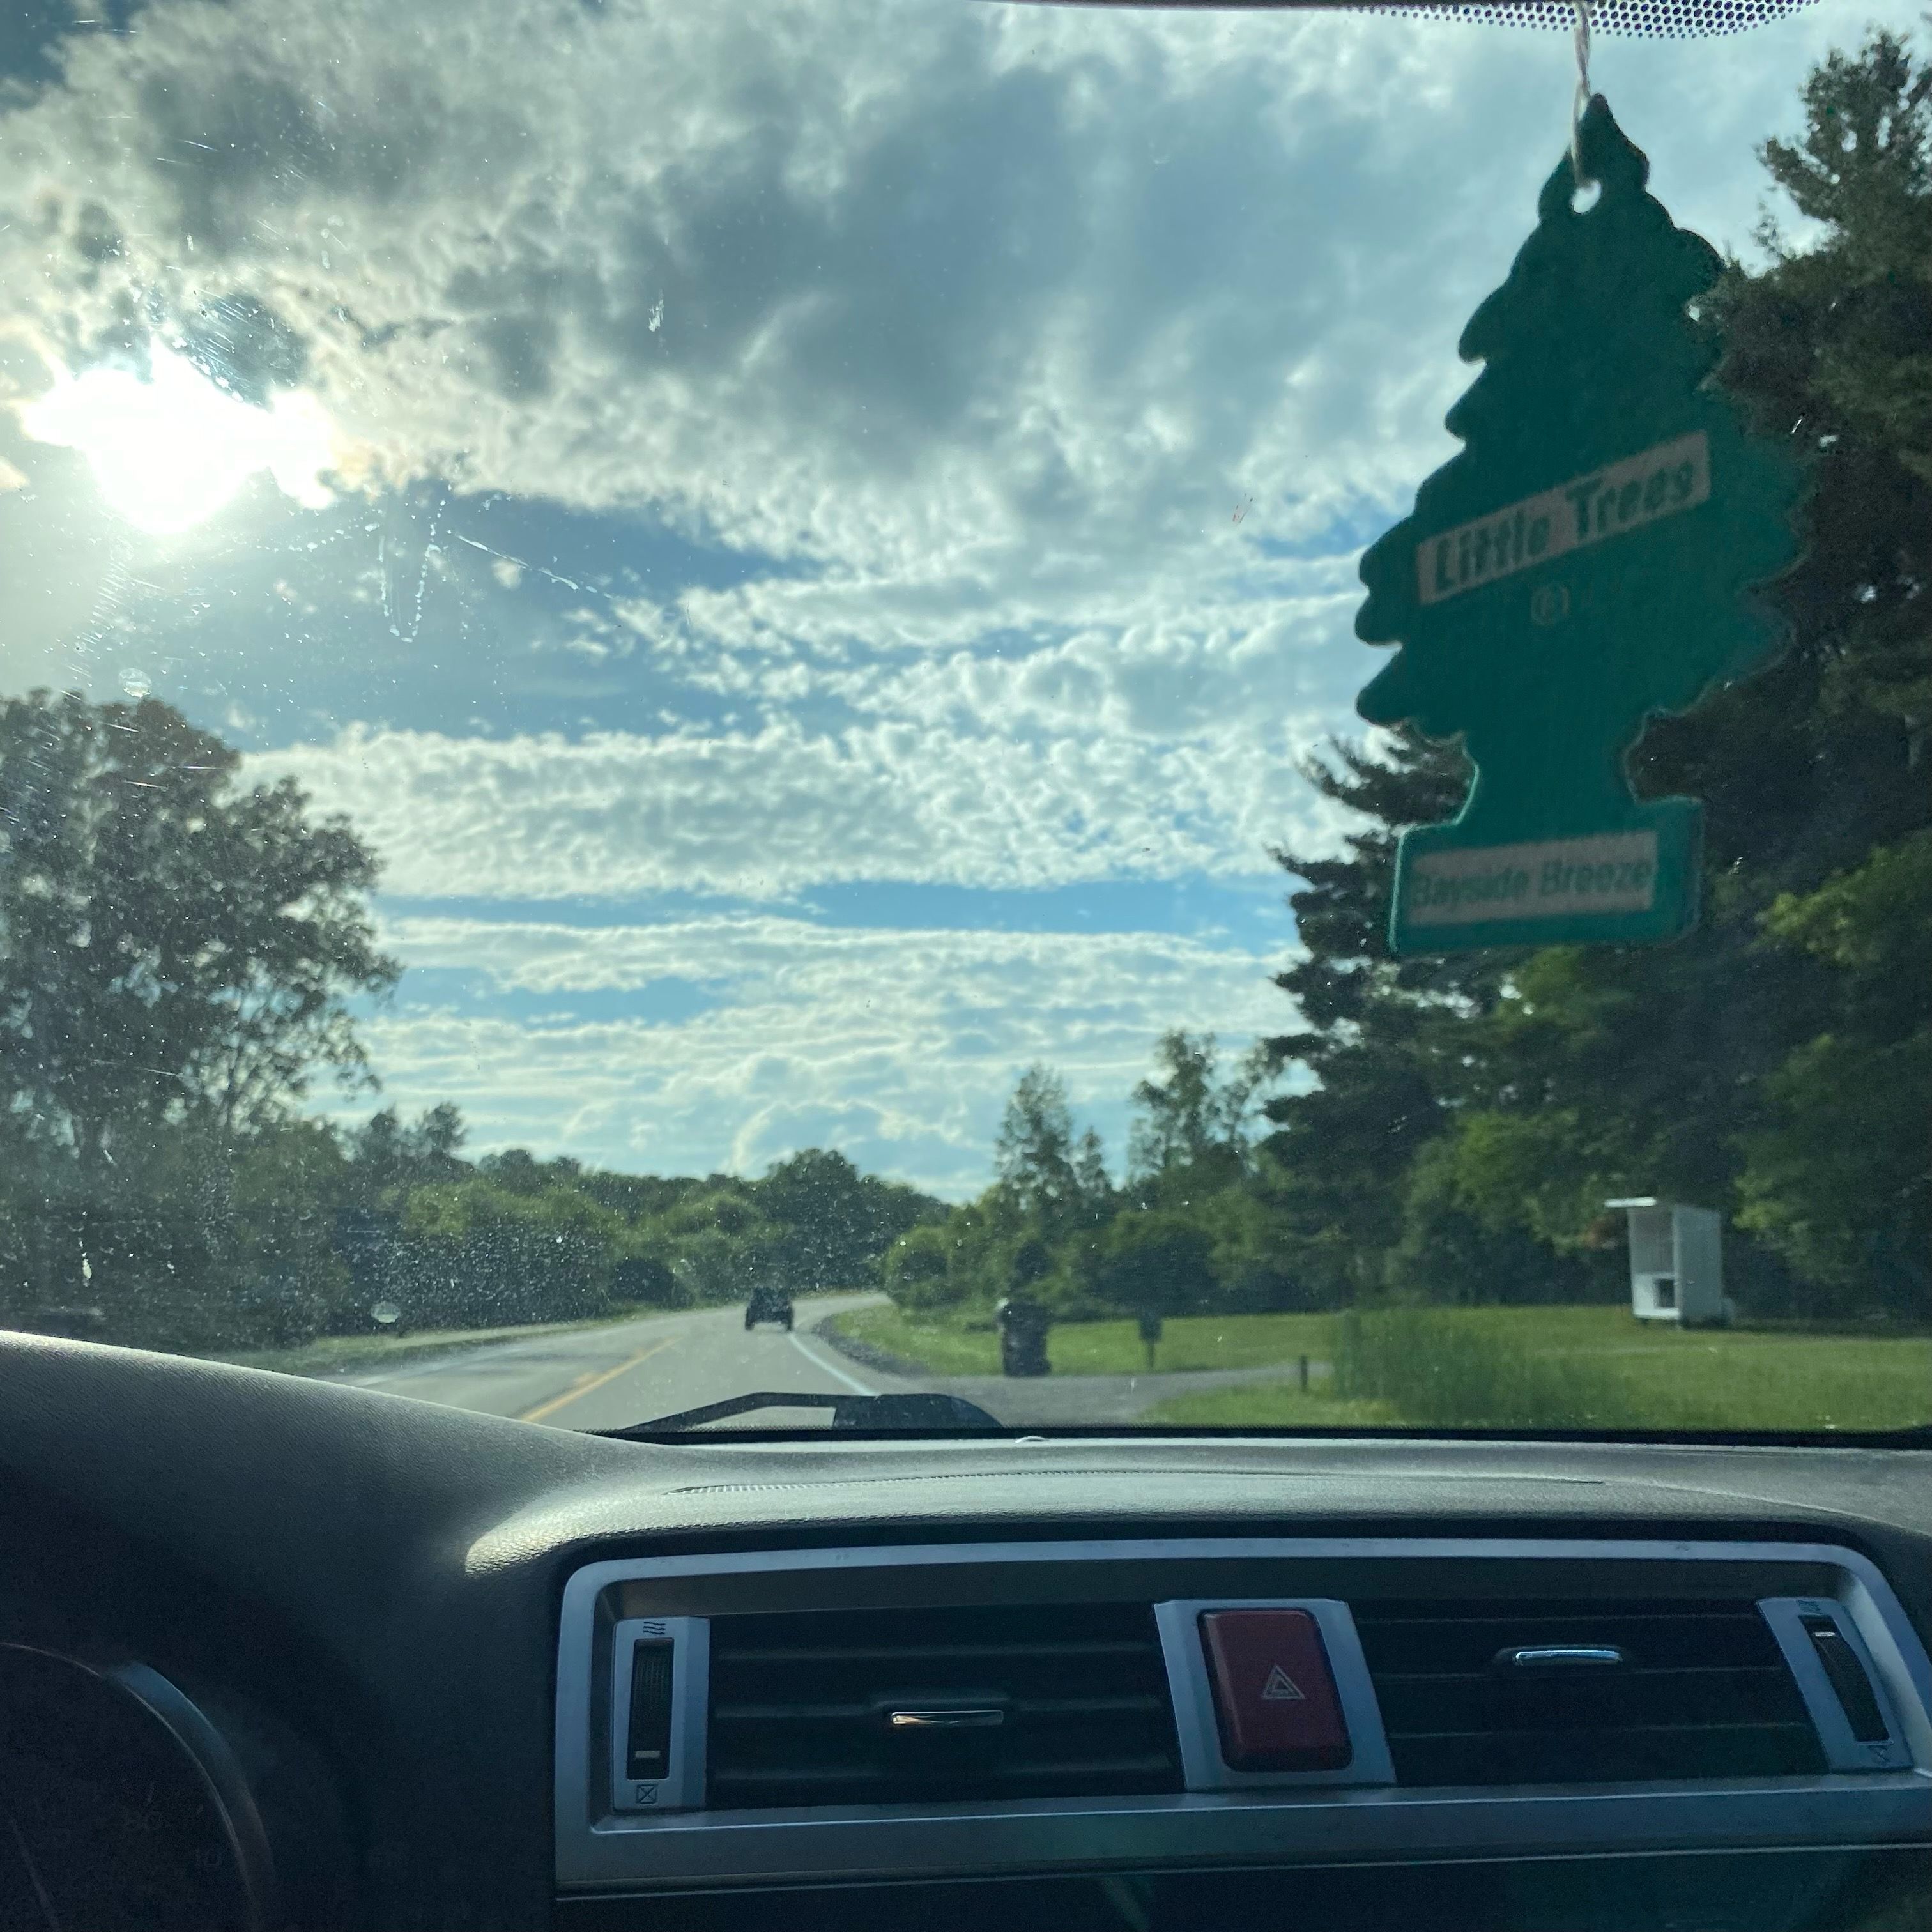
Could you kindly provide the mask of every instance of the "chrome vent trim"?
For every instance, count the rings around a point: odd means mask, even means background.
[[[1909,1768],[1913,1761],[1901,1719],[1899,1691],[1875,1663],[1870,1642],[1852,1604],[1834,1599],[1764,1599],[1759,1606],[1784,1651],[1810,1715],[1828,1762],[1833,1770],[1856,1772]],[[1848,1648],[1874,1702],[1873,1715],[1883,1730],[1883,1736],[1862,1736],[1855,1730],[1843,1699],[1820,1660],[1809,1628],[1828,1622]]]
[[[740,1552],[592,1562],[567,1579],[559,1633],[554,1818],[558,1886],[566,1893],[1116,1869],[1197,1863],[1592,1856],[1616,1852],[1932,1844],[1932,1664],[1894,1593],[1869,1558],[1841,1546],[1809,1544],[1501,1538],[1276,1539],[1247,1538],[970,1544]],[[1673,1592],[1761,1601],[1768,1622],[1780,1601],[1826,1608],[1871,1676],[1888,1714],[1884,1766],[1866,1748],[1856,1776],[1826,1738],[1832,1768],[1820,1774],[1551,1785],[1220,1788],[1096,1797],[1012,1798],[622,1814],[610,1804],[611,1633],[624,1618],[685,1616],[700,1624],[777,1605],[799,1609],[1001,1600],[1234,1604],[1246,1580],[1256,1601],[1374,1603],[1390,1594],[1468,1595],[1495,1576],[1497,1596],[1627,1601]],[[1816,1718],[1819,1687],[1794,1660],[1799,1691]],[[1326,1581],[1328,1598],[1302,1596],[1298,1585]]]

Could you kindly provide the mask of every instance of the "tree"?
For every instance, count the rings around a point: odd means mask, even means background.
[[[1210,1261],[1213,1239],[1197,1218],[1183,1211],[1156,1209],[1124,1211],[1112,1221],[1100,1245],[1093,1287],[1105,1306],[1136,1318],[1147,1347],[1148,1367],[1154,1366],[1154,1352],[1166,1318],[1198,1311],[1210,1303],[1215,1286]]]
[[[1193,1204],[1188,1211],[1211,1240],[1209,1261],[1216,1310],[1226,1313],[1285,1312],[1333,1306],[1340,1298],[1318,1272],[1307,1267],[1305,1250],[1280,1207],[1280,1179],[1270,1156],[1258,1153],[1243,1182]]]
[[[759,1208],[778,1228],[778,1263],[784,1280],[797,1292],[854,1284],[869,1278],[890,1245],[905,1232],[940,1211],[938,1203],[908,1186],[896,1186],[861,1173],[844,1154],[835,1151],[808,1148],[774,1164],[752,1190]]]
[[[1826,962],[1834,976],[1826,1028],[1795,1048],[1771,1077],[1766,1122],[1746,1142],[1739,1218],[1851,1314],[1881,1308],[1922,1320],[1932,1315],[1932,1136],[1926,1132],[1928,1094],[1932,1094],[1932,1000],[1926,992],[1925,908],[1932,904],[1932,831],[1921,831],[1809,894],[1782,896],[1763,916],[1767,938]]]
[[[696,1304],[712,1304],[744,1299],[757,1284],[778,1275],[782,1232],[763,1214],[749,1185],[733,1177],[715,1174],[686,1191],[676,1202],[649,1224],[651,1236],[660,1246],[683,1294]]]
[[[1793,251],[1768,220],[1768,268],[1754,276],[1733,265],[1707,305],[1725,351],[1718,374],[1762,430],[1792,434],[1811,471],[1803,555],[1775,589],[1793,641],[1778,664],[1684,715],[1654,722],[1634,758],[1640,790],[1703,796],[1708,880],[1701,926],[1680,945],[1655,953],[1555,952],[1519,976],[1494,1030],[1470,1043],[1472,1061],[1492,1072],[1481,1105],[1544,1108],[1540,1150],[1574,1171],[1738,1209],[1736,1223],[1770,1251],[1738,1244],[1738,1275],[1786,1296],[1775,1260],[1809,1284],[1792,1306],[1822,1310],[1856,1294],[1862,1306],[1923,1292],[1888,1258],[1906,1235],[1925,1172],[1926,1114],[1906,1100],[1915,1030],[1932,1020],[1932,982],[1923,970],[1925,900],[1910,892],[1912,842],[1932,818],[1922,760],[1932,657],[1925,593],[1932,572],[1932,77],[1895,37],[1876,34],[1856,57],[1834,53],[1807,82],[1805,138],[1761,151],[1772,178],[1822,231],[1814,246]],[[1870,1088],[1852,1154],[1844,1095]],[[1900,1006],[1881,1028],[1864,992],[1880,982]],[[1865,952],[1892,962],[1873,980],[1854,964]],[[1568,1239],[1586,1240],[1583,1185]]]
[[[997,1184],[1016,1213],[1055,1232],[1078,1205],[1082,1193],[1076,1172],[1073,1126],[1064,1081],[1058,1073],[1037,1064],[1025,1070],[1007,1103],[995,1142],[994,1166]]]
[[[38,692],[0,705],[0,1104],[29,1121],[34,1139],[70,1151],[91,1174],[106,1166],[110,1143],[200,1118],[224,1133],[281,1118],[324,1066],[352,1085],[369,1077],[346,1002],[350,994],[386,992],[400,968],[376,949],[364,897],[376,879],[376,862],[341,819],[313,822],[293,782],[237,790],[238,754],[158,700],[102,704]]]
[[[1249,1126],[1257,1094],[1269,1072],[1270,1055],[1265,1046],[1250,1052],[1226,1075],[1220,1072],[1214,1034],[1193,1035],[1178,1028],[1163,1034],[1156,1046],[1157,1076],[1138,1083],[1132,1094],[1137,1114],[1130,1141],[1129,1169],[1131,1178],[1170,1191],[1176,1186],[1190,1192],[1208,1192],[1239,1180],[1246,1169],[1249,1149]]]
[[[1303,766],[1310,783],[1356,820],[1338,856],[1276,851],[1277,862],[1304,882],[1287,900],[1306,956],[1276,976],[1276,984],[1294,1000],[1303,1025],[1265,1043],[1276,1063],[1304,1070],[1304,1084],[1268,1101],[1263,1110],[1275,1130],[1262,1144],[1270,1165],[1264,1185],[1282,1231],[1284,1271],[1323,1301],[1347,1299],[1382,1285],[1382,1256],[1400,1228],[1410,1163],[1442,1126],[1454,1078],[1454,1053],[1441,1043],[1444,1028],[1495,1004],[1513,956],[1473,953],[1395,958],[1387,944],[1387,910],[1399,832],[1448,816],[1467,787],[1469,766],[1456,748],[1433,746],[1408,730],[1390,734],[1378,755],[1341,743]]]
[[[894,1244],[883,1260],[880,1280],[892,1299],[909,1309],[974,1310],[989,1320],[994,1303],[1012,1287],[1016,1250],[1028,1238],[1027,1228],[997,1183],[978,1199],[956,1204],[938,1220],[916,1228]]]
[[[624,1244],[610,1271],[610,1293],[616,1301],[667,1309],[679,1309],[689,1305],[690,1297],[664,1252],[652,1245]]]
[[[953,1244],[944,1227],[930,1224],[916,1227],[898,1238],[882,1259],[882,1280],[886,1292],[899,1309],[913,1313],[933,1312],[953,1306],[964,1298],[967,1283],[954,1280],[950,1266]]]
[[[1774,139],[1760,150],[1765,166],[1802,218],[1824,230],[1816,245],[1794,251],[1769,217],[1759,236],[1774,259],[1763,276],[1731,275],[1718,292],[1716,313],[1728,344],[1724,380],[1753,404],[1760,424],[1797,424],[1816,472],[1810,548],[1782,590],[1806,652],[1825,659],[1826,710],[1861,710],[1904,729],[1916,767],[1932,715],[1932,682],[1923,602],[1932,564],[1932,78],[1903,40],[1880,32],[1855,57],[1834,52],[1807,81],[1805,136],[1796,147]]]
[[[1075,1145],[1072,1167],[1076,1191],[1088,1216],[1103,1220],[1113,1208],[1116,1193],[1107,1167],[1102,1139],[1096,1130],[1090,1126],[1082,1132]]]
[[[442,1101],[428,1107],[418,1118],[410,1138],[410,1151],[416,1160],[433,1171],[448,1171],[459,1165],[458,1154],[470,1136],[459,1108],[453,1103]],[[574,1178],[578,1171],[577,1163],[565,1157],[553,1165],[560,1173]]]
[[[336,1244],[340,1208],[347,1192],[348,1166],[338,1135],[323,1123],[294,1118],[268,1124],[240,1148],[233,1157],[228,1198],[234,1301],[230,1320],[250,1340],[274,1346],[293,1346],[322,1332],[359,1327],[352,1276]]]
[[[483,1176],[417,1187],[409,1193],[402,1225],[407,1238],[393,1256],[388,1292],[416,1326],[488,1325],[573,1318],[606,1312],[610,1304],[613,1270],[622,1242],[622,1226],[614,1215],[574,1189],[554,1186],[534,1195],[510,1192]]]

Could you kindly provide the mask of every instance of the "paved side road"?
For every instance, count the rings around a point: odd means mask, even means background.
[[[1015,1379],[993,1377],[911,1378],[893,1375],[847,1358],[809,1329],[826,1316],[880,1299],[874,1294],[801,1300],[799,1330],[744,1330],[742,1308],[734,1306],[639,1318],[590,1328],[498,1342],[338,1379],[386,1392],[556,1426],[584,1430],[616,1428],[754,1390],[866,1394],[932,1390],[961,1395],[1011,1426],[1071,1426],[1131,1424],[1154,1405],[1182,1393],[1275,1381],[1288,1371],[1282,1366],[1224,1371]],[[825,1411],[772,1409],[744,1418],[742,1426],[781,1428],[823,1426]]]

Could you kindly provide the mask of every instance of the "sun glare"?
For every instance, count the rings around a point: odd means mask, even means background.
[[[305,507],[322,508],[333,499],[320,477],[334,465],[330,427],[320,406],[305,393],[280,393],[267,409],[256,408],[218,387],[184,358],[157,349],[146,381],[127,370],[98,367],[74,376],[61,373],[47,393],[19,410],[22,429],[34,440],[74,449],[86,458],[106,504],[127,521],[154,535],[174,535],[202,523],[226,505],[252,475],[266,470],[282,493]]]

